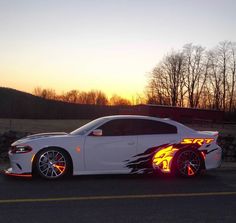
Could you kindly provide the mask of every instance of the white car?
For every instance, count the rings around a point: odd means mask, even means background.
[[[75,175],[94,174],[107,174],[152,173],[158,172],[167,173],[173,173],[184,176],[191,177],[199,174],[202,170],[206,170],[219,167],[221,162],[222,149],[216,144],[218,132],[202,131],[196,131],[170,119],[163,119],[154,117],[131,115],[119,115],[115,116],[109,116],[96,119],[70,133],[47,133],[32,135],[14,142],[9,151],[9,155],[11,166],[5,173],[10,175],[30,177],[35,173],[45,178],[52,179],[59,178],[69,174]]]

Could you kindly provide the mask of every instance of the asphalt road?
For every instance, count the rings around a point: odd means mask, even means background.
[[[8,223],[9,222],[26,223],[30,222],[57,223],[61,222],[65,223],[70,222],[86,222],[90,223],[97,222],[168,222],[231,222],[236,222],[236,169],[225,168],[211,171],[204,175],[191,179],[177,178],[173,177],[171,178],[156,176],[134,176],[114,175],[92,176],[80,176],[54,181],[50,181],[39,179],[22,179],[0,176],[0,222]]]

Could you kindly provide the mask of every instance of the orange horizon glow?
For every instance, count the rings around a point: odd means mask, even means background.
[[[13,85],[2,85],[1,83],[0,87],[10,88],[24,92],[32,94],[34,94],[34,89],[38,87],[42,88],[43,89],[50,89],[55,90],[56,94],[59,95],[63,94],[72,90],[75,90],[87,92],[94,90],[102,91],[108,98],[109,100],[112,96],[116,95],[128,100],[132,103],[135,103],[136,99],[138,100],[139,97],[143,98],[144,97],[144,93],[143,92],[137,93],[139,92],[132,94],[133,93],[127,94],[124,92],[117,93],[115,92],[109,91],[105,91],[101,89],[97,88],[85,89],[78,89],[74,88],[68,89],[64,89],[60,90],[60,88],[56,88],[48,86],[48,87],[39,86],[31,87],[33,86],[25,87],[21,86],[12,84]]]
[[[52,88],[59,94],[75,89],[80,91],[101,90],[110,98],[114,93],[131,101],[139,95],[143,95],[149,80],[149,75],[166,54],[174,49],[179,49],[188,43],[196,43],[210,48],[220,41],[227,39],[236,40],[236,31],[228,27],[234,27],[236,3],[223,1],[212,4],[212,0],[205,0],[204,4],[198,1],[186,1],[186,4],[174,4],[169,1],[157,1],[153,0],[147,1],[117,1],[113,0],[105,1],[77,1],[73,0],[65,1],[42,1],[32,1],[22,0],[20,1],[0,1],[0,28],[1,32],[0,41],[0,58],[1,64],[0,68],[1,86],[12,88],[30,93],[38,86],[47,89]]]

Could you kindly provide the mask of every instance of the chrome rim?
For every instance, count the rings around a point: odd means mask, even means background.
[[[177,161],[177,167],[181,174],[185,176],[192,176],[196,175],[196,174],[199,170],[201,166],[201,161],[200,157],[196,152],[189,150],[188,151],[184,151],[179,154]]]
[[[40,173],[47,178],[56,178],[64,174],[66,169],[66,160],[64,156],[61,152],[53,150],[51,150],[42,154],[39,159],[38,166]]]

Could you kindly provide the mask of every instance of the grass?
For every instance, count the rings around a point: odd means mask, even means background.
[[[37,133],[48,132],[70,132],[90,121],[91,120],[39,120],[33,119],[35,120],[29,119],[0,119],[0,133],[2,133],[11,130],[23,132]]]

